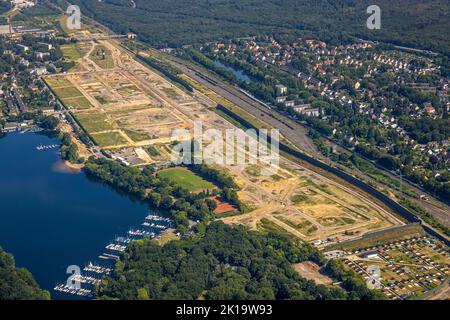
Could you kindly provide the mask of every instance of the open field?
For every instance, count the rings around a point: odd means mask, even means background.
[[[61,46],[61,50],[63,54],[64,57],[73,60],[81,59],[85,54],[89,52],[90,48],[90,45],[85,43],[72,43],[74,44],[69,44]]]
[[[266,175],[262,174],[263,167],[259,165],[248,165],[238,174],[234,176],[239,184],[244,178],[252,185],[243,185],[239,194],[240,198],[252,207],[257,207],[261,200],[256,198],[255,190],[262,189],[266,192],[266,198],[281,202],[283,206],[272,210],[268,209],[237,216],[224,218],[223,221],[233,223],[243,223],[255,228],[261,225],[260,220],[264,219],[266,227],[268,221],[296,236],[309,241],[321,240],[325,243],[331,243],[357,237],[373,230],[387,229],[404,223],[386,212],[380,207],[375,206],[363,197],[346,189],[323,177],[318,176],[307,170],[286,162],[281,165],[276,175]],[[230,171],[234,171],[238,168],[234,167]]]
[[[54,91],[59,98],[63,100],[68,98],[83,97],[82,93],[75,87],[73,86],[68,86],[66,87],[61,87],[53,88]]]
[[[72,86],[72,84],[70,81],[63,77],[55,77],[51,78],[46,78],[46,82],[54,89],[62,87],[65,87]]]
[[[160,234],[160,237],[156,240],[158,244],[162,246],[171,241],[179,239],[175,233],[173,229],[169,229],[164,231]]]
[[[327,276],[320,273],[320,267],[316,264],[310,261],[306,261],[304,262],[298,263],[294,265],[294,268],[303,278],[314,281],[317,284],[330,284],[332,283],[332,279]]]
[[[92,107],[92,104],[83,96],[79,97],[69,98],[63,99],[64,104],[68,107],[70,107],[75,108],[80,110],[83,109],[88,109]]]
[[[257,224],[259,230],[265,232],[272,232],[284,235],[288,237],[292,235],[282,227],[279,226],[270,220],[266,218],[263,218],[259,220]]]
[[[157,172],[157,176],[161,178],[165,178],[176,183],[186,189],[192,192],[200,191],[208,189],[212,189],[216,187],[211,183],[203,179],[191,171],[183,168],[172,168]]]
[[[100,45],[96,45],[93,49],[89,57],[93,62],[103,69],[110,69],[114,67],[114,63],[111,52],[104,46]]]
[[[46,80],[47,84],[51,87],[53,91],[64,104],[67,107],[77,109],[79,110],[86,109],[93,107],[89,100],[85,98],[81,92],[74,86],[72,84],[68,79],[64,78],[48,78]]]
[[[108,119],[107,115],[100,113],[95,114],[87,113],[79,113],[75,115],[77,119],[85,130],[93,134],[105,131],[113,131],[114,127],[113,123]]]
[[[105,133],[95,133],[91,134],[92,137],[96,144],[100,146],[105,147],[121,145],[125,145],[127,144],[127,140],[118,132],[109,132]]]
[[[91,52],[78,61],[83,68],[92,71],[86,72],[74,72],[61,75],[46,77],[46,81],[67,107],[73,107],[73,114],[85,130],[94,137],[96,142],[101,141],[98,146],[111,148],[120,147],[124,144],[131,147],[150,146],[154,144],[169,143],[178,137],[172,137],[173,130],[192,127],[187,120],[173,105],[184,104],[199,104],[178,88],[164,80],[159,74],[155,73],[133,60],[108,42],[103,41],[94,46]],[[106,52],[106,65],[102,65],[103,61],[97,53]],[[163,152],[156,156],[160,161],[168,154]],[[105,139],[107,131],[111,132],[112,139]],[[124,68],[119,69],[114,67],[120,63]],[[93,68],[93,63],[101,68]]]
[[[308,237],[314,234],[318,229],[313,223],[305,219],[297,219],[293,220],[281,215],[274,215],[275,218],[289,226],[297,230],[301,233]]]

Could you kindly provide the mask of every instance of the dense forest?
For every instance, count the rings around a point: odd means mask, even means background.
[[[16,268],[14,258],[11,254],[7,253],[0,247],[0,300],[46,300],[50,299],[50,294],[46,291],[40,289],[30,272],[22,268]]]
[[[375,40],[387,41],[396,44],[440,51],[450,53],[450,42],[445,31],[450,29],[450,21],[447,16],[450,9],[449,1],[433,0],[426,1],[412,0],[380,0],[376,3],[381,7],[381,30],[369,30],[366,26],[366,21],[369,16],[366,12],[367,7],[374,2],[366,0],[320,0],[316,1],[300,0],[169,0],[162,1],[150,0],[135,0],[136,8],[133,8],[133,2],[128,0],[74,0],[70,1],[80,5],[83,13],[91,16],[120,33],[132,31],[138,34],[141,39],[157,47],[171,47],[220,39],[259,35],[263,33],[273,33],[308,30],[329,41],[345,39],[349,35]]]
[[[324,268],[342,282],[342,287],[318,285],[301,277],[293,268],[292,264],[308,260],[324,265],[325,261],[320,253],[311,245],[301,242],[294,243],[282,235],[271,233],[266,234],[249,230],[242,226],[232,227],[221,222],[213,222],[207,228],[204,236],[169,242],[161,247],[153,241],[145,240],[133,242],[122,260],[117,263],[114,277],[105,279],[98,289],[98,297],[104,299],[112,298],[127,299],[200,299],[214,300],[221,299],[314,299],[318,300],[331,299],[385,299],[384,295],[376,290],[369,290],[363,281],[349,271],[345,271],[338,262]]]

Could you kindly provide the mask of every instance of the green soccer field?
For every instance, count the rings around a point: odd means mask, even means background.
[[[166,178],[174,182],[184,188],[190,191],[198,191],[204,189],[210,189],[215,187],[213,184],[203,179],[195,174],[191,171],[186,169],[178,168],[172,168],[160,172],[156,175],[162,178]]]

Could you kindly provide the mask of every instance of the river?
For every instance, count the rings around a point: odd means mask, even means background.
[[[31,271],[40,286],[50,292],[53,298],[69,298],[64,295],[56,293],[52,288],[58,283],[64,283],[67,278],[66,269],[69,265],[78,265],[82,268],[88,261],[98,261],[98,256],[105,251],[104,247],[117,236],[125,235],[130,227],[140,226],[150,209],[145,204],[118,193],[108,186],[91,180],[83,173],[75,173],[63,167],[57,148],[38,151],[36,147],[42,145],[59,144],[59,140],[45,135],[32,133],[8,133],[6,137],[0,138],[0,246],[14,255],[17,266],[26,268]]]

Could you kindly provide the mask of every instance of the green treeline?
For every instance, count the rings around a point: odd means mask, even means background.
[[[421,185],[428,191],[440,197],[446,203],[450,197],[450,185],[448,181],[450,174],[447,172],[437,177],[429,177],[422,175],[418,172],[415,171],[413,166],[411,166],[411,157],[404,159],[373,147],[368,145],[358,145],[355,149],[355,151],[371,160],[388,169],[394,171],[402,169],[404,176],[414,183]],[[430,165],[439,165],[444,166],[444,163],[439,163],[439,160],[435,158],[430,158]]]
[[[234,182],[233,178],[227,173],[210,167],[204,164],[194,164],[187,167],[192,171],[206,180],[212,182],[221,188],[222,188],[222,195],[225,200],[231,204],[236,206],[240,212],[245,212],[247,209],[245,205],[239,200],[236,190],[239,189],[238,185]]]
[[[45,130],[49,132],[54,132],[58,126],[59,122],[58,118],[55,117],[50,115],[51,116],[46,116],[39,112],[35,113],[31,112],[25,112],[27,113],[22,113],[18,115],[13,115],[9,116],[7,120],[10,122],[21,122],[30,120],[35,122],[38,126]]]
[[[81,162],[80,161],[78,157],[78,148],[76,144],[72,142],[72,138],[69,133],[64,133],[60,135],[61,142],[61,146],[60,150],[61,156],[62,159],[67,160],[73,163]]]
[[[450,20],[443,14],[450,11],[449,1],[433,0],[419,2],[415,0],[380,0],[376,3],[382,10],[381,30],[369,30],[365,24],[369,16],[366,12],[368,6],[374,4],[369,0],[352,1],[348,0],[319,0],[315,1],[303,0],[285,0],[281,1],[259,0],[232,0],[228,1],[218,0],[135,0],[136,8],[132,8],[130,0],[110,0],[106,1],[88,0],[73,0],[72,3],[80,5],[82,11],[120,33],[133,32],[139,35],[139,39],[156,47],[179,47],[183,45],[264,34],[298,31],[307,35],[312,32],[328,42],[342,42],[351,37],[356,37],[389,42],[395,44],[450,53],[450,42],[447,33],[442,31],[450,29]]]
[[[93,144],[93,140],[85,130],[80,130],[79,127],[83,128],[82,127],[81,124],[77,121],[72,112],[69,112],[66,116],[67,121],[72,125],[73,131],[80,141],[84,143],[87,147],[91,147]]]
[[[129,299],[205,299],[210,300],[227,299],[316,299],[377,299],[385,297],[377,291],[372,291],[358,285],[362,280],[351,280],[353,275],[349,273],[348,292],[336,286],[317,285],[301,277],[291,266],[295,263],[310,260],[322,265],[324,260],[320,253],[311,245],[299,241],[295,243],[280,234],[251,231],[242,226],[228,226],[221,222],[213,222],[207,228],[204,236],[173,241],[161,246],[152,241],[146,240],[133,242],[126,253],[125,258],[117,263],[114,278],[106,278],[98,288],[98,297],[102,299],[110,298]],[[345,272],[338,266],[331,269],[337,274]]]
[[[38,285],[29,271],[23,268],[16,268],[14,258],[12,255],[6,252],[0,247],[0,300],[49,300],[50,296],[49,292],[40,289]]]
[[[184,51],[187,56],[186,58],[190,59],[219,75],[223,78],[233,83],[240,83],[239,79],[230,71],[216,64],[210,59],[196,49],[191,47],[184,50]]]
[[[222,188],[229,188],[238,189],[238,185],[236,184],[231,176],[225,172],[214,169],[204,164],[194,164],[189,166],[189,169],[202,177],[207,180],[213,182],[217,185]]]
[[[299,79],[272,66],[263,66],[258,62],[260,69],[249,63],[243,63],[233,57],[222,57],[221,62],[243,72],[254,81],[249,82],[238,79],[233,73],[218,65],[216,65],[212,59],[195,48],[187,48],[183,50],[183,58],[189,59],[201,65],[219,76],[232,83],[237,85],[250,93],[256,97],[272,104],[276,105],[276,93],[275,86],[282,83],[290,88],[290,94],[301,94],[304,86]]]
[[[214,208],[208,205],[206,198],[212,195],[207,192],[203,192],[194,194],[170,181],[166,179],[157,177],[149,166],[142,169],[131,167],[127,167],[111,160],[90,158],[86,163],[84,170],[87,174],[111,185],[129,194],[133,195],[155,207],[169,212],[170,217],[174,220],[178,231],[184,233],[188,230],[189,222],[188,218],[195,221],[205,224],[214,216],[213,212]],[[236,205],[239,204],[236,191],[230,188],[224,188],[223,195],[226,199],[234,200]]]

